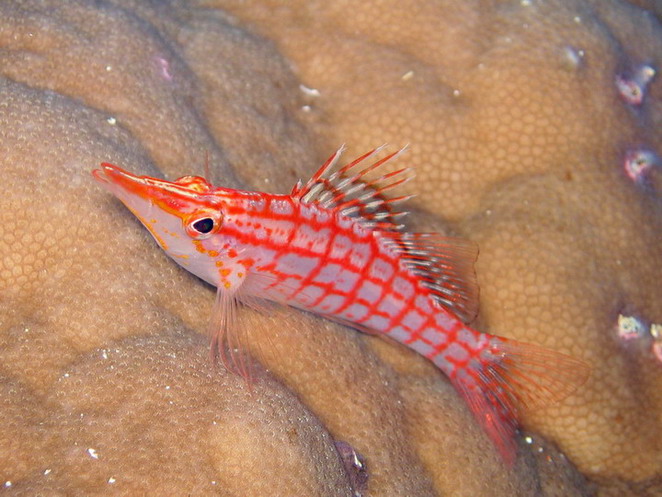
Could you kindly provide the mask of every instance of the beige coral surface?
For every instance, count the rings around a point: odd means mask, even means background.
[[[652,78],[641,105],[629,104],[615,88],[618,75],[632,78],[643,65],[662,68],[662,35],[658,18],[636,6],[621,1],[464,1],[148,2],[36,1],[0,2],[0,193],[0,488],[9,495],[96,495],[351,496],[500,496],[659,495],[662,491],[662,367],[646,335],[624,343],[617,334],[618,314],[637,316],[645,323],[662,323],[662,210],[659,169],[652,169],[647,182],[634,183],[624,171],[624,157],[634,149],[662,152],[661,78]],[[240,379],[208,364],[205,331],[214,291],[172,263],[128,211],[96,185],[88,173],[103,160],[135,172],[173,178],[186,174],[204,174],[207,157],[212,181],[224,185],[286,193],[299,177],[305,178],[343,141],[352,156],[385,142],[411,147],[401,162],[417,166],[417,179],[406,186],[413,194],[411,226],[463,235],[479,243],[478,279],[481,286],[479,329],[539,344],[580,357],[594,368],[589,382],[563,403],[526,414],[517,465],[507,469],[445,377],[422,359],[400,347],[303,313],[283,310],[262,316],[246,309],[251,346],[262,361],[250,390]],[[369,476],[367,489],[352,488],[352,470],[345,467],[335,445],[344,440],[364,458]]]

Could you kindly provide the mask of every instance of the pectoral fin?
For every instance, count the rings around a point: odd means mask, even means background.
[[[211,358],[213,363],[221,362],[226,369],[242,377],[250,385],[253,381],[252,359],[249,355],[249,351],[257,355],[257,360],[263,357],[263,345],[267,345],[269,349],[274,349],[267,329],[258,331],[259,343],[249,343],[250,335],[256,336],[251,328],[267,321],[250,319],[250,309],[262,315],[274,317],[278,310],[285,307],[281,302],[276,301],[277,295],[271,295],[269,300],[255,296],[264,293],[264,289],[273,283],[272,279],[264,274],[247,272],[243,264],[234,264],[224,260],[220,277],[208,331],[211,341]]]
[[[245,352],[245,332],[242,328],[239,317],[240,305],[234,292],[226,290],[219,286],[217,290],[216,297],[212,312],[212,317],[209,325],[208,332],[211,339],[211,358],[214,363],[220,361],[226,369],[237,374],[250,382],[250,375],[247,358]]]
[[[241,291],[247,276],[245,268],[241,264],[232,265],[226,261],[219,272],[220,276],[208,331],[211,341],[211,358],[214,363],[220,361],[227,370],[239,375],[251,384],[251,373],[248,355],[247,330],[245,320],[241,318]]]

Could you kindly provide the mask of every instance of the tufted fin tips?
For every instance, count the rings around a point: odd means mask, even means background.
[[[478,246],[470,240],[444,236],[434,233],[402,233],[392,232],[382,234],[382,243],[400,254],[404,262],[411,270],[422,278],[422,283],[431,291],[431,295],[436,303],[445,309],[450,311],[465,323],[471,323],[478,313],[479,291],[474,266],[478,253]]]
[[[384,149],[386,145],[373,149],[343,166],[339,166],[339,159],[345,148],[344,144],[331,156],[305,184],[300,182],[295,185],[291,193],[292,197],[304,203],[315,203],[325,208],[337,210],[343,215],[360,220],[363,225],[377,230],[392,231],[400,230],[403,226],[398,220],[408,213],[401,211],[396,211],[395,206],[411,198],[413,195],[405,195],[387,199],[384,194],[388,191],[404,184],[413,177],[412,168],[406,167],[389,172],[384,171],[385,166],[399,157],[407,149],[405,147],[367,165],[362,165],[370,158],[377,155]]]

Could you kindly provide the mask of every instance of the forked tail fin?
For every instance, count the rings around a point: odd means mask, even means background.
[[[582,361],[546,348],[499,337],[491,337],[486,348],[479,353],[477,361],[472,361],[465,367],[455,371],[449,376],[457,390],[462,394],[476,418],[487,433],[508,465],[514,464],[517,446],[515,437],[518,425],[518,415],[521,407],[531,408],[549,405],[566,397],[586,381],[590,373],[590,368]]]

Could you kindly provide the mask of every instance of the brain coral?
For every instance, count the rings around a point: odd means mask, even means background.
[[[662,147],[659,69],[662,45],[659,20],[641,6],[617,1],[560,1],[252,2],[28,1],[0,3],[0,111],[3,182],[0,215],[0,482],[15,495],[109,494],[138,495],[443,495],[508,496],[653,495],[660,492],[662,385],[650,324],[662,322],[660,175],[655,163]],[[383,142],[412,143],[405,161],[418,167],[411,226],[463,234],[480,244],[481,313],[476,327],[572,353],[593,365],[593,376],[581,390],[558,405],[526,414],[518,464],[506,469],[447,380],[421,359],[399,347],[302,313],[281,311],[262,316],[246,309],[251,346],[262,361],[252,391],[239,378],[209,366],[204,331],[214,291],[169,262],[127,210],[94,184],[88,172],[103,160],[134,171],[169,177],[203,173],[207,155],[213,182],[281,192],[309,173],[342,141],[356,154]],[[347,460],[353,449],[362,456],[369,478],[365,489]],[[618,333],[625,317],[633,320],[635,333]]]

